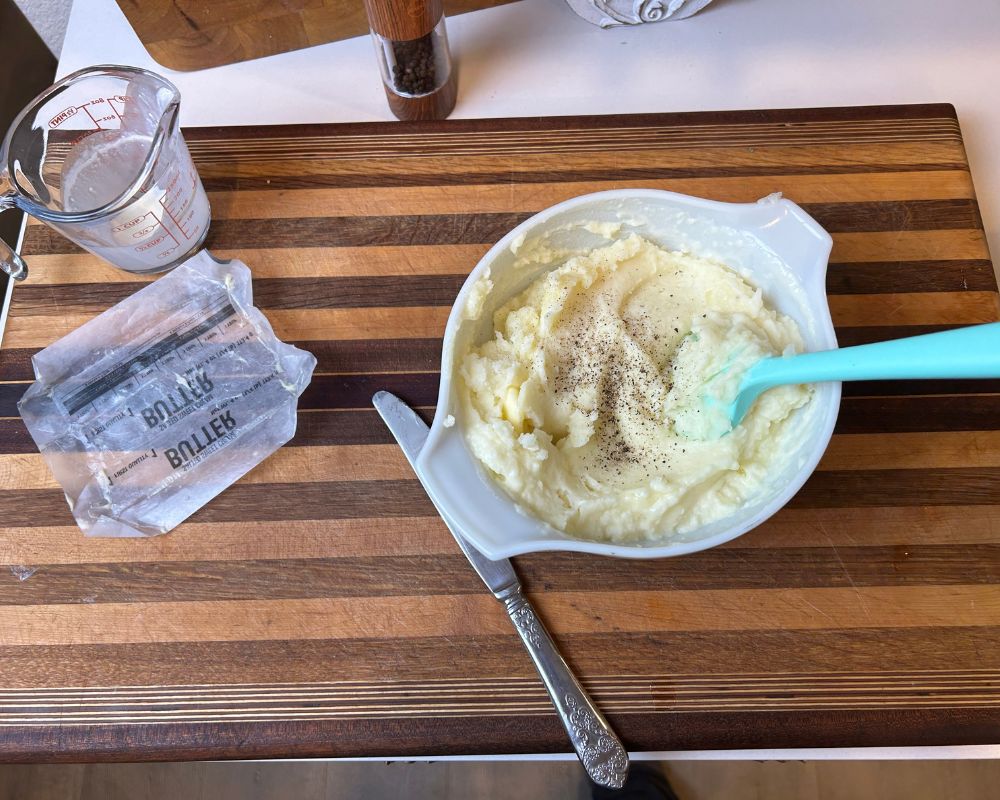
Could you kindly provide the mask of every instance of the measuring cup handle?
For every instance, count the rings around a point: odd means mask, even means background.
[[[16,252],[2,240],[0,240],[0,268],[5,272],[15,281],[23,281],[27,276],[28,272],[28,268],[26,264]]]
[[[9,275],[15,281],[21,281],[27,277],[28,269],[25,263],[15,251],[0,238],[0,268]],[[14,200],[15,194],[7,169],[0,169],[0,213],[8,209],[17,208]]]

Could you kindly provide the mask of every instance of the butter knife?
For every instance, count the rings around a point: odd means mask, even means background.
[[[466,541],[444,511],[436,506],[438,512],[473,567],[497,599],[503,603],[546,688],[579,758],[591,779],[598,785],[616,789],[624,786],[629,766],[628,753],[565,662],[531,604],[523,594],[519,580],[509,559],[490,560]],[[428,436],[429,428],[408,405],[390,392],[380,391],[373,396],[373,404],[385,422],[416,472],[415,462]]]

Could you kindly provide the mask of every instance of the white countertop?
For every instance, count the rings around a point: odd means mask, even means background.
[[[1000,15],[996,0],[967,0],[950,8],[931,0],[842,0],[836,3],[794,0],[719,0],[693,19],[630,28],[598,29],[578,18],[559,0],[523,0],[517,3],[448,19],[449,38],[460,69],[459,98],[453,117],[460,118],[948,102],[957,106],[987,233],[995,253],[1000,250]],[[390,120],[370,41],[365,37],[198,72],[177,72],[158,66],[145,51],[114,0],[75,0],[59,65],[59,75],[96,63],[122,63],[148,67],[169,77],[182,91],[182,125],[194,126]],[[881,748],[815,751],[721,751],[683,754],[686,758],[999,757],[1000,746],[936,748]],[[676,758],[682,754],[648,754]]]
[[[517,3],[450,18],[448,33],[461,72],[455,118],[947,102],[958,109],[989,242],[1000,253],[1000,11],[995,0],[967,0],[954,6],[928,0],[842,0],[836,3],[790,0],[719,0],[690,20],[602,30],[578,18],[561,0],[522,0]],[[369,40],[364,37],[198,72],[177,72],[160,67],[147,54],[114,0],[75,0],[59,65],[60,75],[97,63],[122,63],[148,67],[168,76],[182,91],[182,124],[192,126],[391,120]]]

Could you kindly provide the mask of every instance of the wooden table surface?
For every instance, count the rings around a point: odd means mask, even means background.
[[[390,388],[430,416],[438,384],[439,338],[457,288],[490,244],[531,213],[576,193],[639,185],[745,202],[777,190],[800,203],[835,236],[828,287],[842,345],[998,319],[998,298],[957,120],[949,105],[769,112],[193,130],[187,136],[212,199],[212,252],[245,260],[255,274],[255,298],[282,337],[316,353],[319,367],[301,402],[296,439],[169,535],[146,539],[85,539],[17,415],[16,402],[31,380],[30,355],[138,288],[143,281],[102,264],[39,224],[28,226],[25,248],[33,273],[14,293],[0,357],[0,562],[18,568],[0,573],[0,758],[64,760],[515,753],[568,751],[566,738],[504,613],[468,567],[369,402],[373,390]],[[834,439],[818,471],[785,510],[750,534],[713,550],[674,559],[638,562],[550,552],[515,559],[524,583],[571,664],[632,750],[998,743],[1000,737],[1000,382],[922,382],[849,384]]]

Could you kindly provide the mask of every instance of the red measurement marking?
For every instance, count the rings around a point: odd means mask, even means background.
[[[101,126],[91,113],[88,107],[86,106],[90,104],[85,104],[79,108],[81,108],[86,112],[94,124],[97,130],[104,130]]]
[[[191,238],[189,234],[182,225],[178,219],[177,219],[166,205],[163,197],[160,202],[164,210],[180,231],[185,236],[186,240]]]
[[[135,246],[134,250],[139,253],[145,253],[165,241],[168,236],[173,240],[174,246],[156,255],[157,258],[162,258],[180,247],[180,243],[175,236],[163,223],[161,219],[157,216],[155,212],[149,212],[136,220],[141,220],[147,217],[152,217],[164,232],[159,237]],[[149,227],[149,232],[155,230],[155,226]]]
[[[158,223],[154,223],[136,231],[131,234],[132,238],[136,239],[140,239],[145,237],[152,233],[156,228]]]
[[[49,127],[54,128],[59,126],[68,119],[76,114],[80,108],[77,107],[69,107],[64,110],[52,118],[48,123]]]
[[[152,216],[166,233],[174,240],[175,244],[179,247],[181,243],[176,238],[172,232],[165,226],[160,218],[153,212],[149,212],[150,216]]]
[[[191,235],[170,209],[167,204],[167,200],[168,194],[165,193],[163,197],[159,201],[161,205],[166,213],[185,237],[187,239],[191,239]]]
[[[139,224],[149,216],[151,215],[147,212],[141,216],[128,221],[119,225],[113,227],[112,230],[115,233],[121,233]]]
[[[126,98],[121,96],[117,97],[108,98],[108,104],[111,109],[118,117],[119,121],[124,122],[122,112],[117,109],[112,101],[117,99],[122,105],[123,111],[124,109]]]

